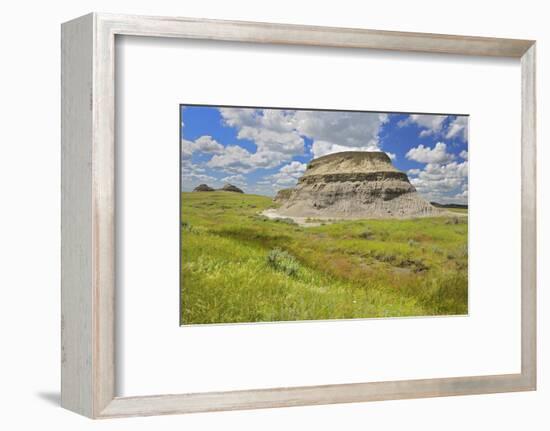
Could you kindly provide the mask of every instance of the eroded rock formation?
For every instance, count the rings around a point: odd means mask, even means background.
[[[194,192],[206,192],[213,191],[215,190],[206,184],[200,184],[200,185],[196,187],[193,191]]]
[[[288,200],[291,195],[293,191],[293,189],[288,188],[290,189],[283,189],[279,190],[273,200],[279,203],[283,203],[287,200]]]
[[[241,193],[245,193],[241,189],[233,185],[228,183],[229,184],[225,184],[221,189],[218,190],[225,191]]]
[[[311,161],[295,188],[279,193],[275,199],[283,205],[276,212],[282,216],[349,219],[394,217],[398,218],[436,215],[441,212],[420,196],[405,174],[394,167],[385,152],[342,152],[321,157]]]
[[[223,187],[219,189],[215,189],[211,187],[206,184],[201,184],[197,186],[197,187],[193,189],[193,192],[201,192],[222,191],[226,191],[240,193],[245,193],[241,189],[231,184],[227,183]]]

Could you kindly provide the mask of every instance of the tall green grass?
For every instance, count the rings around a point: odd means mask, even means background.
[[[468,297],[467,260],[467,218],[444,217],[401,220],[375,220],[345,221],[314,227],[301,227],[288,220],[270,220],[257,214],[274,205],[268,197],[227,192],[205,192],[201,193],[182,193],[181,232],[181,324],[190,324],[382,317],[467,314]]]

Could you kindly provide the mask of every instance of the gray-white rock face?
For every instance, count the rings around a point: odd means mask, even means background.
[[[312,160],[295,188],[285,192],[283,196],[276,196],[282,205],[276,212],[282,216],[299,217],[349,219],[372,218],[402,218],[440,215],[442,211],[434,207],[418,194],[405,173],[399,171],[393,166],[389,157],[383,152],[343,152],[325,156]]]
[[[279,190],[273,199],[274,201],[279,203],[283,203],[288,200],[291,195],[293,191],[293,189],[289,188],[287,189],[283,189]]]

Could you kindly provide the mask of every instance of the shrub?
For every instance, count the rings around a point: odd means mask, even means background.
[[[423,261],[419,259],[414,259],[409,257],[407,258],[402,258],[397,262],[396,262],[395,266],[402,268],[408,268],[412,270],[416,273],[420,273],[428,270],[429,268]]]
[[[260,214],[255,214],[250,216],[251,219],[264,222],[270,221],[272,220],[268,217]]]
[[[375,259],[381,262],[392,264],[396,263],[398,259],[396,255],[392,253],[388,252],[380,251],[376,251],[372,253],[372,254]]]
[[[287,224],[294,225],[298,224],[291,218],[278,218],[274,219],[275,222],[282,223]]]
[[[379,238],[381,241],[385,241],[388,240],[389,236],[389,232],[383,230],[378,233]]]
[[[266,258],[268,266],[278,271],[280,271],[290,276],[297,276],[299,268],[299,264],[293,255],[287,252],[278,248],[276,248],[271,250],[268,254]]]
[[[205,232],[205,229],[199,226],[199,227],[191,225],[189,222],[183,221],[181,223],[181,228],[182,232],[185,232],[199,235]]]
[[[367,228],[367,229],[359,234],[359,237],[365,239],[369,240],[374,238],[374,234],[371,230]]]
[[[440,247],[436,246],[433,246],[432,248],[432,252],[435,254],[441,255],[443,252],[443,251]]]

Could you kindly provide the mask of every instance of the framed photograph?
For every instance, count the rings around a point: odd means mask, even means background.
[[[468,315],[468,115],[431,114],[180,105],[181,127],[181,324],[237,323],[418,316]]]
[[[92,418],[118,417],[536,390],[536,256],[535,41],[242,22],[93,14],[62,24],[62,406]]]

